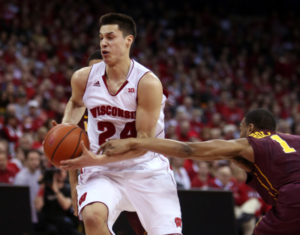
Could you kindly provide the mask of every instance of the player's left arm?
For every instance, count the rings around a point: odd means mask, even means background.
[[[155,75],[151,73],[147,73],[141,80],[138,87],[138,102],[136,114],[136,122],[137,138],[144,138],[155,137],[156,128],[158,119],[161,111],[162,100],[163,96],[163,90],[162,85],[159,79]]]
[[[181,158],[185,158],[205,161],[214,160],[219,160],[224,159],[231,160],[237,156],[242,156],[247,159],[251,159],[253,151],[251,146],[246,138],[242,138],[238,139],[230,140],[215,139],[207,141],[199,142],[183,142],[174,140],[166,139],[156,139],[152,138],[142,139],[135,139],[131,138],[133,139],[128,140],[127,146],[130,146],[131,149],[139,149],[141,148],[160,153],[169,156]]]
[[[125,151],[137,149],[143,149],[163,154],[169,156],[173,157],[186,158],[205,161],[225,159],[232,160],[239,156],[251,162],[255,161],[253,159],[254,154],[253,150],[251,146],[246,138],[242,138],[234,140],[224,140],[216,139],[208,141],[198,142],[184,142],[168,139],[146,138],[128,138],[130,139],[118,140],[111,140],[107,142],[104,146],[106,150],[106,155],[112,158],[116,155],[118,155]]]

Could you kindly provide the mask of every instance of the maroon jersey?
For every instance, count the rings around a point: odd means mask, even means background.
[[[254,168],[252,173],[253,179],[248,183],[258,191],[266,203],[273,205],[276,203],[281,187],[282,187],[288,184],[296,183],[300,183],[300,136],[277,133],[263,132],[255,132],[248,137],[249,142],[253,148],[254,152]]]
[[[79,126],[80,127],[87,132],[87,127],[88,113],[86,109],[85,112],[80,121],[78,124]]]

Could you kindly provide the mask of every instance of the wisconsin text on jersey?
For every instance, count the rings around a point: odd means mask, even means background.
[[[91,113],[94,118],[95,118],[98,116],[107,115],[115,117],[120,117],[130,119],[135,119],[136,117],[136,111],[129,111],[121,109],[117,107],[113,107],[109,105],[101,105],[103,106],[98,106],[91,109],[90,110]]]

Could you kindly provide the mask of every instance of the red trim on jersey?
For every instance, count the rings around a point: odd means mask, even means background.
[[[126,79],[124,82],[117,92],[114,94],[113,94],[109,91],[106,79],[106,75],[105,74],[102,76],[103,80],[103,81],[106,87],[108,92],[111,96],[115,96],[127,85],[128,81]]]
[[[79,200],[79,205],[80,207],[82,203],[86,200],[87,192],[83,193],[85,194],[82,194]]]
[[[87,78],[84,90],[83,97],[86,91],[88,81],[90,77],[90,74],[93,68],[93,64],[88,75],[88,78]]]
[[[134,66],[134,60],[130,60],[132,61],[132,65],[129,71],[126,79],[122,85],[119,89],[115,94],[110,93],[109,89],[108,88],[106,76],[106,72],[105,71],[102,77],[103,80],[108,92],[111,96],[115,96],[127,85],[128,81],[129,78],[133,70]]]
[[[136,103],[138,103],[138,94],[139,84],[141,80],[146,74],[150,72],[151,71],[148,71],[144,73],[139,80],[137,86],[137,92]]]
[[[169,95],[169,94],[168,90],[163,87],[163,93],[166,97],[167,99]]]
[[[167,99],[169,95],[169,93],[163,86],[163,96],[164,94]],[[150,72],[152,71],[148,71],[144,73],[139,80],[137,85],[137,89],[138,89],[140,80],[149,72]],[[138,96],[136,97],[136,101],[138,104]],[[138,90],[137,93],[138,94]]]

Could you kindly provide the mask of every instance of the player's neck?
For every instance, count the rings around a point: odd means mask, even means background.
[[[110,65],[106,67],[106,75],[108,80],[121,81],[126,80],[129,72],[131,63],[131,59],[130,58],[126,58],[128,59],[120,60],[120,62],[113,65]]]

